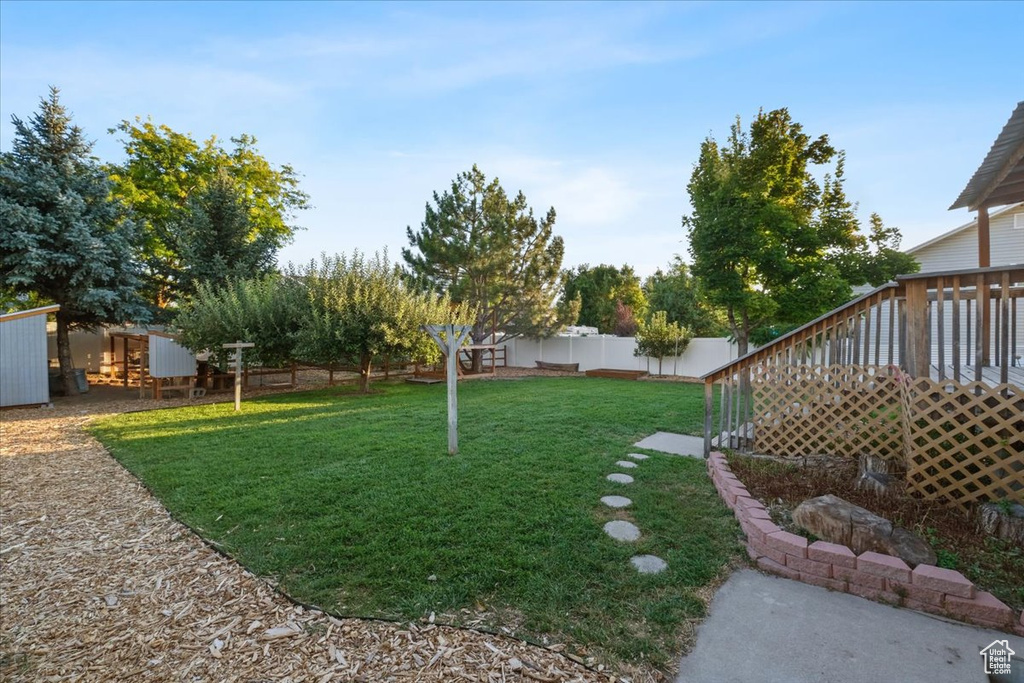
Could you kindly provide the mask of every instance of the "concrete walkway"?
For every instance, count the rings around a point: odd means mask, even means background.
[[[666,432],[656,432],[633,445],[637,447],[675,455],[703,458],[704,448],[704,438]]]
[[[677,683],[783,683],[877,683],[884,680],[905,683],[987,683],[980,650],[995,640],[1009,639],[1010,647],[1018,653],[1024,652],[1024,638],[939,619],[905,609],[899,609],[841,593],[744,569],[735,573],[718,591],[712,602],[708,618],[699,626],[694,651],[682,660]]]

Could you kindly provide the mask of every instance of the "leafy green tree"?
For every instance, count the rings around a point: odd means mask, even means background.
[[[302,283],[277,274],[262,277],[239,279],[230,279],[223,283],[199,282],[193,296],[180,307],[173,324],[181,330],[182,344],[196,353],[210,351],[215,362],[221,362],[234,352],[222,350],[222,344],[242,341],[256,344],[244,356],[247,362],[274,367],[281,367],[297,359],[296,346],[301,325],[308,314],[308,303]]]
[[[303,282],[306,289],[310,311],[303,323],[299,338],[298,353],[305,359],[324,364],[354,361],[359,368],[361,391],[369,392],[371,367],[374,360],[402,356],[417,358],[432,358],[438,355],[434,344],[422,327],[427,324],[445,324],[451,322],[466,324],[475,319],[475,312],[467,305],[453,306],[449,297],[428,291],[417,291],[410,287],[400,268],[388,260],[387,255],[367,258],[357,251],[352,255],[322,256],[319,262],[313,261],[304,268],[293,270],[292,276]]]
[[[668,322],[666,311],[657,311],[652,314],[649,322],[639,320],[636,336],[637,347],[634,351],[634,356],[641,357],[655,358],[659,361],[658,374],[663,374],[662,369],[663,358],[667,356],[679,356],[685,351],[689,344],[692,335],[687,329],[674,322]]]
[[[847,201],[843,189],[843,158],[824,135],[812,140],[784,109],[759,113],[746,132],[738,118],[724,147],[710,137],[702,143],[700,155],[688,185],[693,213],[682,220],[688,230],[694,275],[704,283],[709,302],[724,309],[740,355],[747,352],[752,333],[774,326],[791,327],[819,316],[851,298],[853,285],[863,284],[873,265],[882,261],[867,249],[852,205]],[[823,185],[816,180],[815,172],[826,171]],[[838,162],[832,172],[828,172],[834,160]]]
[[[40,109],[27,123],[12,115],[15,130],[11,151],[0,155],[0,290],[61,305],[56,315],[58,360],[67,394],[77,394],[68,332],[72,329],[89,328],[105,323],[144,322],[146,309],[136,293],[139,285],[137,261],[134,250],[137,239],[135,224],[125,218],[124,207],[112,197],[110,180],[91,153],[92,147],[60,102],[58,89],[51,88],[48,98],[42,99]]]
[[[288,165],[274,166],[259,153],[254,137],[247,135],[231,138],[232,148],[225,149],[214,136],[201,144],[189,135],[178,133],[166,126],[137,118],[133,121],[124,120],[110,133],[120,133],[127,157],[124,163],[109,168],[117,196],[130,206],[143,227],[146,283],[144,294],[158,314],[177,298],[182,259],[174,228],[181,224],[188,212],[189,201],[217,179],[222,172],[227,174],[244,200],[248,216],[249,240],[272,245],[275,251],[289,242],[298,228],[293,222],[296,212],[309,207],[309,198],[299,187],[299,175]]]
[[[249,206],[235,184],[237,183],[221,168],[214,179],[205,187],[196,191],[189,198],[184,212],[172,230],[172,238],[179,256],[179,265],[176,276],[179,294],[186,300],[194,294],[199,283],[216,286],[225,284],[229,280],[268,274],[273,271],[278,243],[273,237],[265,233],[252,234]]]
[[[406,228],[410,246],[401,252],[413,278],[426,288],[447,292],[453,301],[468,304],[477,311],[471,337],[475,344],[489,339],[493,325],[498,334],[495,343],[520,335],[541,336],[549,334],[565,323],[565,314],[571,307],[555,307],[564,247],[562,238],[554,235],[555,211],[552,207],[543,218],[537,220],[522,191],[510,200],[496,177],[490,182],[475,164],[470,171],[458,175],[447,192],[433,194],[433,202],[426,205],[425,217],[418,231]],[[474,371],[480,371],[481,353],[473,352]]]
[[[689,268],[677,254],[666,271],[659,269],[645,280],[643,288],[646,295],[650,309],[656,311],[665,311],[668,323],[678,323],[699,337],[708,337],[721,336],[727,333],[724,316],[708,302],[701,290],[699,281],[690,275]]]
[[[639,278],[630,265],[624,265],[620,268],[604,264],[592,267],[586,263],[574,269],[567,270],[562,274],[563,302],[578,298],[580,302],[578,324],[595,327],[603,334],[616,333],[617,324],[620,320],[618,307],[620,303],[631,311],[634,318],[644,318],[648,309],[648,302]]]

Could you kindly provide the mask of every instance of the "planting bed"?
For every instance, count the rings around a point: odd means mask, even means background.
[[[727,462],[724,455],[715,452],[709,461],[709,469],[722,497],[733,509],[748,539],[748,552],[762,569],[809,583],[988,626],[1024,633],[1020,612],[1024,597],[1020,577],[1024,575],[1024,555],[1018,546],[979,534],[975,524],[959,511],[912,498],[899,490],[884,498],[852,488],[857,465],[823,470],[796,467],[768,460],[733,457]],[[793,525],[789,514],[802,500],[830,493],[835,494],[925,536],[936,549],[940,566],[921,565],[912,569],[897,558],[865,552],[858,557],[847,548],[793,532],[801,531]]]

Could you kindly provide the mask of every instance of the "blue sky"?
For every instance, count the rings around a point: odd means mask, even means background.
[[[60,3],[0,2],[0,149],[9,150],[12,114],[27,118],[52,83],[105,160],[120,160],[121,147],[107,129],[137,114],[200,138],[251,133],[269,161],[295,166],[315,207],[297,218],[305,228],[282,253],[281,261],[309,259],[321,252],[388,249],[395,259],[406,242],[405,226],[419,227],[427,200],[475,162],[512,192],[522,189],[538,215],[554,205],[566,247],[566,264],[629,263],[645,276],[688,248],[679,218],[690,209],[685,187],[702,140],[710,134],[723,139],[737,114],[747,123],[759,108],[786,107],[811,135],[826,134],[847,153],[847,190],[865,219],[874,210],[903,231],[906,248],[970,220],[967,211],[946,211],[979,164],[1024,91],[1024,3],[484,3]]]

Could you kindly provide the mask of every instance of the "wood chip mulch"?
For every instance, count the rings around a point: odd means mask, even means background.
[[[58,404],[56,408],[0,411],[0,679],[14,681],[368,681],[616,681],[609,673],[599,673],[550,650],[505,637],[425,623],[412,624],[336,618],[298,606],[233,561],[214,551],[189,529],[172,519],[159,502],[82,428],[97,414],[140,408],[140,400],[102,404]]]

